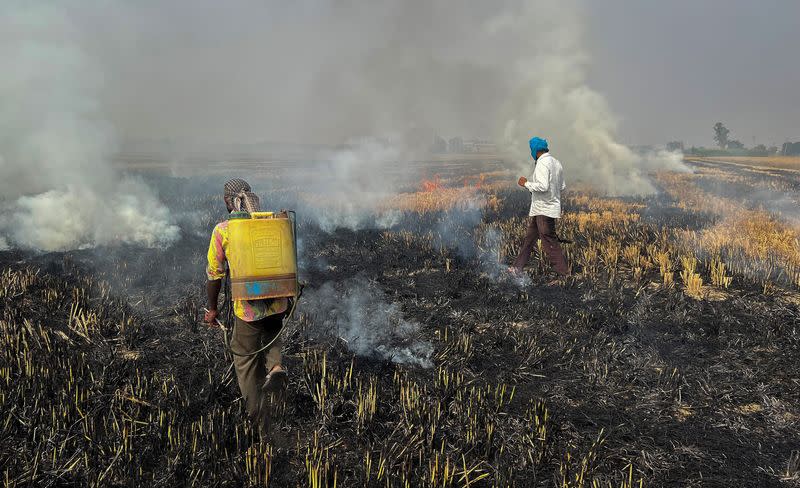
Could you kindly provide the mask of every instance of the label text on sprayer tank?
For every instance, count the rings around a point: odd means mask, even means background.
[[[252,232],[251,239],[254,263],[257,269],[265,269],[281,267],[283,262],[281,232],[277,229],[260,229]]]

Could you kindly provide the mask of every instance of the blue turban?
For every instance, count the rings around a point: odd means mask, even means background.
[[[537,152],[542,151],[548,151],[548,144],[546,140],[538,137],[534,137],[529,140],[529,144],[532,156],[535,160]]]

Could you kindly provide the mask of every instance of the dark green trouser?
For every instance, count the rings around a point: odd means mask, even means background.
[[[259,412],[262,401],[262,388],[268,373],[274,365],[280,363],[281,357],[282,337],[279,335],[284,314],[276,314],[254,322],[246,322],[237,317],[231,341],[231,350],[238,354],[248,354],[256,351],[271,341],[276,338],[268,349],[254,356],[233,356],[238,383],[243,397],[246,403],[246,409],[251,419],[256,420],[260,419],[262,412]]]

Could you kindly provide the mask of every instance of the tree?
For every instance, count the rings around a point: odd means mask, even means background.
[[[734,149],[739,150],[744,149],[744,144],[741,142],[737,140],[732,140],[727,142],[727,148],[730,149]]]
[[[789,142],[784,143],[781,151],[781,155],[787,156],[800,155],[800,142],[793,143]]]
[[[684,146],[683,142],[679,141],[671,141],[666,144],[666,150],[672,152],[684,152]]]
[[[715,134],[714,139],[718,145],[722,149],[727,149],[729,143],[728,136],[730,132],[721,122],[717,122],[713,127]]]

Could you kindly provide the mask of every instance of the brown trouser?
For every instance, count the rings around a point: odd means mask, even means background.
[[[554,218],[538,215],[528,219],[526,234],[522,246],[514,263],[514,267],[521,270],[527,263],[538,239],[542,239],[542,246],[550,261],[555,271],[562,276],[567,276],[569,272],[564,254],[560,246],[556,232],[556,223]]]
[[[247,411],[251,419],[260,421],[264,413],[261,406],[264,401],[262,387],[271,368],[281,362],[282,338],[280,334],[284,314],[275,314],[254,322],[247,322],[237,317],[230,346],[235,355],[233,357],[239,387],[246,404]],[[271,346],[265,351],[253,356],[240,356],[236,354],[249,354],[254,352],[275,339]]]

